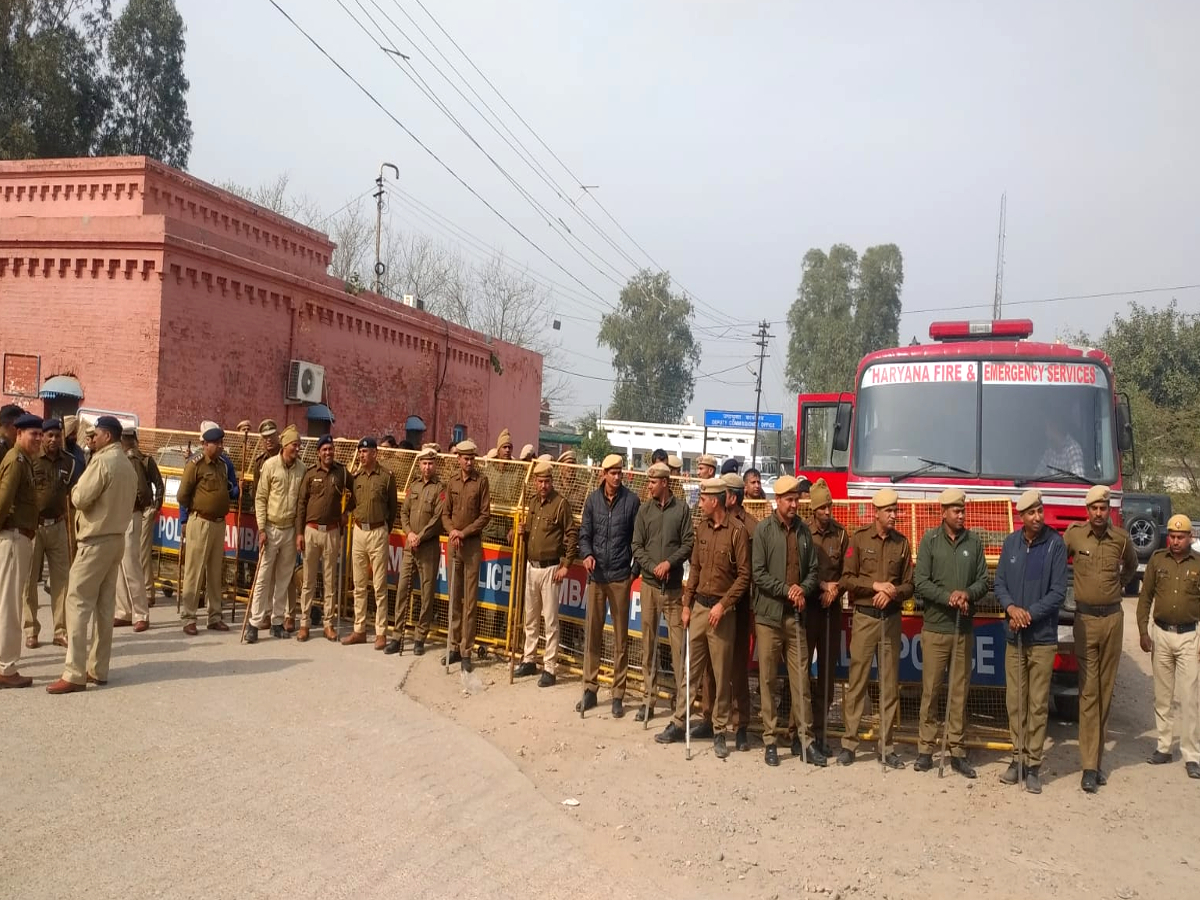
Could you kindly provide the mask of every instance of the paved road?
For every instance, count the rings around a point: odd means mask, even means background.
[[[604,836],[588,835],[484,739],[411,701],[399,688],[410,665],[436,666],[436,655],[387,657],[368,646],[342,648],[319,638],[304,644],[266,639],[255,646],[239,645],[236,632],[185,637],[170,610],[152,609],[152,629],[141,635],[118,629],[110,685],[56,698],[43,690],[61,671],[62,651],[49,645],[26,653],[21,670],[37,680],[32,690],[0,692],[0,835],[0,897],[30,899],[76,897],[263,898],[412,897],[561,897],[563,878],[605,897],[644,897],[653,887],[612,870],[615,855]]]

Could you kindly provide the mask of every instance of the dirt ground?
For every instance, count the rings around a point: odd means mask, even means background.
[[[607,690],[600,691],[600,705],[583,720],[572,710],[581,692],[578,678],[562,676],[556,688],[539,689],[535,677],[508,685],[508,664],[499,660],[477,667],[478,690],[467,692],[457,670],[450,676],[428,655],[413,668],[404,690],[418,702],[481,734],[510,758],[549,802],[592,834],[592,848],[614,866],[665,876],[674,896],[938,898],[1044,896],[1102,898],[1158,898],[1194,896],[1200,872],[1200,782],[1187,778],[1181,761],[1155,768],[1144,762],[1155,746],[1149,657],[1138,649],[1132,598],[1127,601],[1125,642],[1104,763],[1110,783],[1094,796],[1082,794],[1075,726],[1051,721],[1041,796],[1028,795],[998,782],[1009,757],[979,750],[971,755],[980,777],[972,782],[947,770],[945,778],[913,771],[914,747],[900,746],[909,767],[885,774],[862,751],[853,767],[807,768],[784,747],[777,770],[764,766],[761,741],[754,737],[750,751],[717,760],[708,741],[693,742],[693,760],[686,762],[683,745],[657,746],[652,735],[667,723],[661,704],[648,731],[632,719],[640,697],[630,691],[625,719],[611,718]]]

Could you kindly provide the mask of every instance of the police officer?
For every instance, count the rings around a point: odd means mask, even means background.
[[[715,457],[709,454],[703,454],[697,458],[696,464],[697,468],[697,478],[704,480],[712,479],[716,474],[717,462]]]
[[[73,415],[68,415],[63,420],[64,448],[75,460],[76,464],[70,487],[73,487],[81,476],[86,465],[87,459],[83,449],[78,445],[78,418]]]
[[[123,427],[113,416],[100,416],[96,422],[92,459],[71,494],[77,522],[77,555],[70,572],[67,605],[68,646],[62,678],[45,688],[50,695],[84,691],[88,683],[107,684],[110,663],[116,590],[127,531],[132,518],[138,486],[137,472],[119,445]],[[95,628],[89,649],[88,635],[94,618]]]
[[[778,723],[774,692],[774,676],[782,656],[786,661],[792,709],[800,712],[810,706],[808,665],[811,656],[802,619],[811,606],[820,606],[819,565],[816,549],[807,526],[797,514],[799,499],[796,478],[784,475],[776,479],[776,507],[774,513],[758,524],[752,545],[752,571],[756,589],[753,603],[765,750],[764,759],[768,766],[779,766],[776,744]],[[810,735],[801,736],[798,728],[795,740],[809,740],[808,761],[819,766],[827,766],[827,758]]]
[[[268,459],[278,454],[281,447],[278,425],[274,419],[267,418],[260,421],[259,432],[260,437],[259,448],[252,461],[251,469],[252,475],[252,486],[248,491],[247,501],[252,500],[260,480],[262,469]]]
[[[419,476],[411,479],[408,490],[400,510],[401,526],[405,541],[399,576],[392,638],[385,647],[385,654],[403,653],[405,623],[407,619],[414,571],[420,576],[421,610],[415,633],[414,654],[423,655],[425,637],[433,626],[435,605],[434,601],[440,555],[440,537],[444,500],[444,488],[437,474],[438,455],[431,447],[416,454]]]
[[[463,672],[473,670],[471,656],[476,634],[476,622],[480,568],[482,561],[482,531],[490,520],[491,510],[489,481],[483,478],[475,465],[477,447],[472,440],[463,440],[456,447],[459,469],[449,481],[442,517],[442,527],[448,537],[447,546],[450,598],[453,616],[449,623],[446,665],[460,661]]]
[[[532,444],[527,444],[522,447],[519,457],[519,460],[525,462],[533,462],[535,455],[535,451]]]
[[[503,504],[515,505],[519,502],[521,489],[528,473],[523,467],[511,466],[490,466],[486,466],[486,477],[489,483],[489,498],[496,498]],[[511,544],[510,538],[512,521],[508,516],[498,516],[494,520],[489,519],[482,532],[482,539],[502,545]],[[498,435],[496,447],[489,451],[487,458],[508,462],[513,461],[513,442],[509,431],[506,427]]]
[[[1023,526],[1005,539],[995,576],[994,594],[1006,613],[1006,700],[1014,758],[1000,780],[1006,784],[1016,784],[1024,776],[1027,792],[1041,793],[1040,772],[1045,740],[1053,665],[1058,643],[1058,612],[1064,601],[1067,587],[1067,549],[1061,537],[1054,529],[1045,527],[1041,493],[1033,489],[1025,491],[1014,504]]]
[[[274,419],[266,418],[261,421],[259,426],[260,448],[253,459],[251,468],[253,479],[247,495],[243,500],[243,504],[254,504],[256,492],[260,483],[262,470],[267,460],[279,454],[282,444],[277,423]],[[299,611],[299,593],[293,580],[289,580],[287,585],[286,606],[283,623],[284,630],[291,635],[295,629],[295,618]],[[258,597],[256,589],[252,591],[251,605],[256,608],[264,608],[263,599]],[[273,623],[266,619],[252,623],[262,628],[272,627]]]
[[[766,496],[762,486],[761,472],[755,468],[751,467],[746,470],[742,475],[744,498],[748,500],[765,500]],[[799,500],[799,494],[797,490],[796,495]]]
[[[34,540],[29,578],[24,588],[25,610],[24,622],[25,646],[31,649],[39,648],[39,579],[44,559],[48,564],[54,645],[65,647],[67,642],[65,603],[67,593],[70,562],[67,521],[67,502],[70,486],[74,483],[76,460],[62,448],[62,424],[56,419],[47,419],[42,422],[43,437],[40,452],[32,460],[34,482],[37,490],[38,516],[37,534]]]
[[[328,433],[317,441],[317,462],[306,471],[301,481],[297,502],[295,527],[297,552],[302,554],[303,585],[301,595],[300,625],[296,640],[303,642],[308,640],[318,572],[323,576],[324,637],[332,642],[338,639],[334,626],[336,599],[341,586],[338,582],[338,562],[342,549],[342,532],[346,519],[343,510],[343,499],[349,488],[349,477],[344,466],[334,459],[334,440]]]
[[[14,446],[17,432],[16,421],[27,413],[20,406],[13,404],[6,404],[0,408],[0,459],[4,458],[10,449]]]
[[[513,443],[510,432],[507,428],[503,428],[498,436],[495,448],[496,452],[494,458],[504,460],[512,460],[513,456]]]
[[[913,770],[923,772],[932,768],[938,729],[937,704],[945,669],[947,680],[946,727],[951,769],[969,779],[975,779],[976,772],[969,762],[963,741],[965,709],[973,658],[973,617],[976,605],[988,592],[987,566],[982,542],[975,533],[965,527],[965,493],[956,487],[942,491],[939,499],[943,515],[942,524],[926,531],[919,544],[914,577],[915,596],[923,603],[923,624],[921,634],[922,668],[922,695],[920,712],[918,754]]]
[[[569,501],[554,489],[552,465],[548,462],[540,462],[534,465],[535,493],[528,503],[528,516],[525,521],[526,557],[524,628],[525,637],[522,661],[515,671],[515,677],[531,676],[537,672],[536,657],[540,623],[544,623],[545,645],[542,674],[538,683],[541,688],[556,684],[557,661],[560,633],[558,615],[559,589],[576,557],[578,546],[578,528]]]
[[[348,507],[354,511],[354,524],[351,549],[354,585],[354,630],[341,641],[346,646],[366,643],[368,580],[373,582],[376,606],[375,623],[375,650],[383,650],[386,645],[388,602],[387,576],[389,536],[395,522],[398,506],[395,480],[391,471],[379,465],[377,440],[372,437],[363,437],[358,443],[358,469],[351,477],[351,493]]]
[[[683,463],[681,458],[673,454],[668,455],[666,462],[672,476],[681,476]]]
[[[813,693],[811,705],[813,734],[820,734],[820,749],[826,757],[831,753],[826,739],[826,726],[832,681],[836,668],[842,621],[840,577],[849,542],[848,532],[833,516],[832,494],[823,478],[811,487],[810,506],[812,517],[810,531],[817,554],[819,597],[806,598],[804,619],[808,646],[815,654],[817,670],[816,689]],[[792,755],[800,755],[799,737],[793,737]],[[802,484],[798,481],[796,491],[798,499],[802,499]],[[792,710],[793,727],[797,718],[797,710]]]
[[[1167,547],[1156,551],[1146,565],[1137,611],[1141,650],[1153,654],[1155,713],[1157,748],[1147,761],[1156,765],[1171,763],[1174,725],[1172,706],[1177,687],[1180,708],[1179,737],[1181,753],[1188,777],[1200,779],[1200,657],[1196,626],[1200,620],[1200,559],[1191,547],[1192,539],[1191,524],[1186,515],[1173,515],[1167,524]],[[1155,628],[1152,636],[1148,628],[1152,615]]]
[[[905,764],[893,748],[892,738],[899,716],[898,678],[901,635],[901,604],[913,595],[913,583],[911,551],[908,539],[895,529],[899,497],[893,488],[882,488],[872,497],[875,522],[856,530],[851,537],[844,563],[840,586],[848,595],[854,611],[851,636],[849,680],[843,697],[844,733],[838,765],[852,765],[859,742],[858,731],[865,702],[872,659],[882,647],[884,659],[878,660],[880,688],[880,725],[883,737],[883,763],[890,768],[901,769]]]
[[[135,472],[137,484],[132,515],[126,532],[116,589],[116,605],[113,627],[126,627],[132,625],[135,632],[145,632],[149,627],[148,617],[149,613],[148,598],[145,587],[145,575],[141,561],[141,534],[145,510],[152,507],[154,500],[144,462],[145,458],[138,449],[135,429],[127,427],[122,430],[121,440],[122,452],[128,459]]]
[[[5,442],[11,440],[0,462],[0,688],[23,688],[32,685],[32,678],[21,675],[18,669],[21,650],[22,598],[32,575],[31,562],[38,521],[38,496],[33,473],[33,460],[40,454],[42,439],[42,418],[29,414],[22,414],[14,418],[7,417]]]
[[[749,751],[748,728],[752,712],[749,685],[750,640],[753,628],[752,613],[753,578],[747,588],[746,597],[735,606],[735,625],[734,652],[732,662],[732,693],[735,712],[735,746],[738,751]],[[746,532],[749,555],[753,554],[753,542],[757,521],[754,517],[747,514],[743,504],[744,481],[737,473],[730,472],[720,476],[727,489],[726,506],[731,516]]]
[[[1079,745],[1083,772],[1080,789],[1088,793],[1094,793],[1108,781],[1101,768],[1109,712],[1121,653],[1123,634],[1123,614],[1121,600],[1124,587],[1137,575],[1137,556],[1127,532],[1111,524],[1109,517],[1109,487],[1096,484],[1086,494],[1088,523],[1073,522],[1064,534],[1067,551],[1071,555],[1076,613],[1074,627],[1075,650],[1080,662],[1079,677]]]
[[[279,438],[280,452],[264,461],[255,484],[255,509],[258,531],[258,550],[261,555],[258,565],[258,575],[253,593],[254,605],[250,613],[250,624],[247,629],[246,642],[252,644],[258,640],[258,629],[253,622],[270,620],[271,633],[274,638],[283,639],[289,636],[283,624],[288,612],[288,591],[294,575],[296,555],[296,521],[300,488],[306,470],[299,458],[300,440],[297,428],[289,424]]]
[[[154,577],[152,567],[152,551],[155,527],[165,499],[165,484],[160,470],[153,456],[142,454],[141,460],[152,497],[142,513],[142,519],[140,545],[140,561],[145,580],[145,588],[148,598],[148,606],[154,606]],[[137,433],[133,429],[133,436],[136,443]]]
[[[693,703],[705,669],[711,660],[715,683],[713,711],[714,753],[720,760],[727,757],[726,735],[732,698],[736,605],[745,602],[750,578],[747,530],[740,526],[726,507],[727,487],[722,480],[714,478],[701,483],[700,503],[703,520],[697,529],[687,582],[683,594],[682,623],[689,628],[692,657],[690,662],[691,696],[684,702]]]
[[[184,562],[183,585],[180,614],[185,634],[197,635],[197,612],[201,578],[206,581],[208,630],[228,631],[229,627],[222,620],[221,592],[225,537],[225,520],[230,508],[230,489],[226,464],[222,457],[224,433],[219,427],[212,427],[201,433],[202,449],[186,462],[176,495],[182,516],[186,515],[186,532],[187,552]]]
[[[652,718],[657,695],[658,663],[658,626],[660,617],[665,614],[672,659],[672,670],[678,679],[683,674],[684,634],[682,618],[683,567],[693,552],[694,536],[690,509],[671,492],[669,467],[664,462],[655,462],[648,470],[649,497],[639,507],[635,520],[631,544],[633,555],[641,570],[641,613],[643,646],[644,704],[634,718],[640,722]]]
[[[569,449],[560,454],[560,455],[557,459],[558,464],[573,465],[577,465],[576,451]]]

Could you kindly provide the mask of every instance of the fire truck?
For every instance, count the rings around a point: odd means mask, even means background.
[[[883,486],[892,486],[902,498],[933,500],[948,486],[961,487],[973,499],[1016,498],[1031,486],[1043,494],[1047,526],[1062,532],[1073,522],[1086,520],[1085,493],[1095,483],[1111,486],[1113,521],[1121,523],[1122,457],[1134,452],[1128,398],[1116,392],[1111,359],[1099,349],[1032,341],[1032,321],[1014,320],[936,322],[930,326],[930,342],[869,353],[858,365],[853,392],[799,395],[795,468],[813,480],[824,477],[835,498],[866,499]],[[1072,628],[1075,606],[1070,588],[1060,615],[1059,642],[1051,690],[1060,716],[1074,718],[1078,711],[1077,669]]]

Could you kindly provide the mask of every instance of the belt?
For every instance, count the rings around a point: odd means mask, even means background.
[[[860,612],[869,617],[877,619],[883,619],[900,613],[901,609],[900,604],[891,604],[883,609],[879,609],[869,605],[861,604],[856,604],[854,608],[855,612]]]
[[[294,528],[294,520],[289,520],[282,524],[278,522],[269,521],[268,524],[272,527],[279,529],[285,529]]]
[[[0,530],[5,531],[15,531],[31,540],[35,539],[36,535],[36,531],[32,529],[25,529],[14,526],[10,526]]]
[[[1120,611],[1122,607],[1120,602],[1104,605],[1093,605],[1076,602],[1076,613],[1096,617],[1106,617]]]
[[[369,531],[377,529],[385,526],[386,522],[365,523],[356,521],[355,524],[360,529]]]
[[[545,560],[528,560],[528,564],[533,568],[538,569],[557,567],[561,559],[557,558]]]
[[[225,516],[211,516],[198,511],[192,511],[189,515],[195,515],[207,521],[216,523],[225,521]]]
[[[336,532],[339,528],[338,524],[322,524],[315,522],[307,522],[305,527],[314,529],[320,532],[326,532],[332,530]]]
[[[1172,633],[1179,634],[1185,634],[1197,631],[1197,623],[1175,624],[1167,623],[1155,618],[1154,623],[1158,629]]]
[[[700,594],[698,593],[694,595],[694,602],[710,608],[719,603],[721,598],[719,596],[706,594]]]
[[[65,515],[59,515],[61,516],[44,518],[39,519],[39,527],[52,527],[65,519]]]

